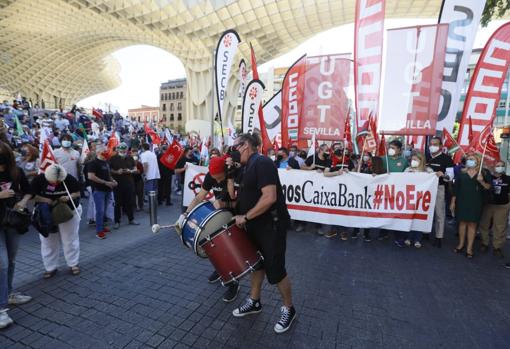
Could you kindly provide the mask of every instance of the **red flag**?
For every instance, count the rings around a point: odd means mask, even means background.
[[[272,144],[267,131],[263,113],[262,102],[259,106],[258,113],[260,129],[262,141],[262,152],[267,155],[267,151],[272,148]],[[259,79],[255,54],[252,46],[250,42],[251,58],[251,63],[252,67],[253,79]]]
[[[446,129],[447,128],[443,128],[443,144],[447,149],[447,151],[450,156],[454,156],[460,148],[460,147],[453,137]]]
[[[152,143],[156,145],[160,145],[161,144],[161,140],[158,134],[150,127],[149,127],[147,123],[145,121],[144,125],[144,129],[146,134],[150,136]]]
[[[494,166],[496,162],[500,160],[499,148],[496,143],[492,131],[493,133],[492,121],[477,135],[475,139],[473,144],[469,147],[469,151],[477,153],[483,157],[483,162],[489,166]]]
[[[162,164],[171,170],[175,169],[175,167],[177,163],[183,154],[184,152],[184,148],[174,139],[172,143],[168,148],[166,152],[161,156],[160,161]]]
[[[92,115],[96,117],[97,118],[95,119],[102,120],[103,116],[102,111],[100,109],[96,109],[92,108]]]
[[[56,164],[57,162],[55,157],[48,139],[44,142],[40,163],[39,173],[44,173],[47,167],[48,167],[53,164]]]
[[[386,144],[385,137],[383,134],[380,139],[380,141],[378,145],[377,152],[377,156],[385,156],[386,154]]]
[[[107,145],[107,149],[104,154],[104,157],[108,160],[113,154],[115,147],[117,147],[119,145],[119,141],[116,136],[114,131],[112,134],[109,139]]]

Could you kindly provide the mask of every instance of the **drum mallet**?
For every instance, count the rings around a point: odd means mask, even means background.
[[[158,234],[161,229],[169,228],[173,228],[177,225],[176,224],[170,225],[164,225],[162,226],[158,224],[154,224],[153,226],[152,224],[152,232],[156,234],[157,232]]]

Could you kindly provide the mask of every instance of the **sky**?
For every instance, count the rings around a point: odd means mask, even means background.
[[[179,59],[167,51],[149,45],[136,45],[116,51],[113,56],[120,64],[121,69],[120,73],[121,85],[116,89],[92,96],[79,102],[78,105],[84,107],[100,107],[105,108],[105,104],[111,104],[111,111],[117,110],[122,114],[127,114],[127,109],[139,107],[142,105],[159,106],[159,90],[160,84],[169,80],[186,77],[184,66]],[[314,55],[352,52],[354,43],[354,24],[348,24],[318,34],[303,43],[291,51],[264,64],[258,68],[261,73],[273,67],[287,67],[303,54]],[[482,48],[493,32],[506,21],[492,21],[487,28],[480,28],[475,39],[474,48]],[[400,20],[393,19],[385,21],[385,29],[424,24],[435,24],[438,19],[410,19]]]

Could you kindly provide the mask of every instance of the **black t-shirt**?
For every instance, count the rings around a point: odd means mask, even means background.
[[[109,159],[109,164],[111,169],[116,171],[122,169],[133,170],[131,169],[136,168],[136,164],[134,160],[131,156],[122,157],[118,154]],[[134,185],[134,178],[132,173],[120,174],[121,175],[112,173],[112,177],[121,185]]]
[[[12,189],[15,193],[15,196],[5,199],[0,199],[0,221],[4,216],[6,207],[13,208],[16,203],[21,200],[23,196],[31,192],[29,183],[22,169],[18,167],[18,177],[16,181],[13,181],[8,171],[0,172],[0,191],[8,190]]]
[[[208,192],[212,190],[216,200],[221,200],[225,202],[230,202],[231,198],[228,192],[228,185],[227,187],[228,180],[226,179],[218,183],[209,173],[207,173],[202,184],[202,188]]]
[[[96,158],[88,164],[87,171],[89,173],[94,173],[96,177],[97,177],[105,181],[110,181],[111,179],[110,166],[107,161]],[[112,190],[106,185],[97,183],[93,181],[89,181],[93,189],[99,191],[103,191],[108,192]]]
[[[185,167],[186,163],[189,163],[198,164],[198,163],[194,157],[190,158],[186,157],[187,156],[182,156],[178,161],[175,167],[175,169],[180,169]],[[185,174],[185,172],[184,172],[180,174],[180,180],[181,184],[184,184]]]
[[[446,168],[454,167],[454,164],[451,158],[447,155],[443,153],[440,153],[440,154],[434,157],[428,157],[426,166],[431,168],[434,172],[438,172],[440,171],[444,173],[446,176]],[[439,178],[439,185],[445,185],[443,178]],[[453,178],[449,179],[452,180]]]
[[[325,170],[323,169],[331,167],[331,161],[328,157],[323,160],[319,158],[318,154],[315,154],[315,165],[313,169],[320,169]],[[312,166],[314,162],[314,156],[310,156],[306,159],[305,164],[307,166]]]
[[[259,154],[253,154],[249,159],[247,164],[241,169],[237,207],[239,214],[245,214],[256,205],[262,195],[262,188],[269,185],[276,185],[277,197],[276,203],[266,212],[254,218],[248,222],[248,228],[253,227],[263,227],[272,220],[272,213],[278,216],[279,220],[288,223],[290,217],[287,209],[280,182],[277,169],[274,164],[269,158]]]
[[[510,181],[510,177],[504,174],[499,177],[492,176],[491,187],[491,194],[489,202],[490,204],[501,205],[505,205],[509,203],[509,197],[508,199]]]
[[[174,172],[175,171],[170,169],[161,162],[161,158],[163,155],[164,154],[160,154],[157,156],[159,171],[162,179],[171,177],[174,173]]]
[[[56,186],[49,183],[46,179],[44,174],[41,174],[34,178],[31,184],[32,194],[53,200],[56,200],[63,196],[67,196],[67,193],[63,184],[61,182]],[[80,185],[77,179],[70,175],[67,175],[64,181],[68,189],[70,194],[80,192]],[[80,200],[78,198],[74,200],[75,205],[78,206]],[[72,204],[69,200],[67,203],[70,208],[74,209]]]

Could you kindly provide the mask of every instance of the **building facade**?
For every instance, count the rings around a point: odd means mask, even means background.
[[[160,105],[159,110],[161,117],[158,124],[162,127],[167,127],[172,130],[179,132],[183,132],[187,120],[186,107],[186,93],[187,83],[186,79],[178,79],[176,80],[170,80],[167,82],[161,84],[160,89]]]
[[[128,116],[129,120],[138,122],[142,123],[147,122],[156,123],[160,120],[159,107],[155,107],[144,105],[140,106],[142,107],[132,109],[128,109]]]

